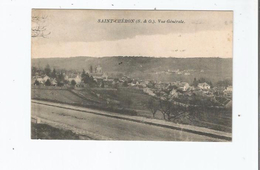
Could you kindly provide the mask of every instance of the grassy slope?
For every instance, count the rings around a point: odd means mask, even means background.
[[[74,140],[78,140],[80,139],[79,135],[76,134],[69,130],[64,130],[55,128],[51,126],[44,124],[39,124],[31,123],[31,139],[61,139],[65,140],[68,139]]]
[[[111,106],[106,104],[106,100],[92,94],[88,91],[89,92],[86,91],[82,93],[82,91],[75,93],[75,90],[73,91],[62,89],[64,90],[56,89],[47,89],[43,88],[32,88],[31,98],[34,99],[43,100],[53,102],[57,102],[61,103],[74,105],[79,106],[88,107],[94,109],[104,110],[117,113],[129,115],[136,115],[135,111],[125,107],[119,106],[115,107],[111,107]]]

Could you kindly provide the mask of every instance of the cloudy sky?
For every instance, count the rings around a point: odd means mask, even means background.
[[[40,33],[43,33],[44,37],[40,36],[32,37],[32,58],[72,57],[79,56],[91,56],[95,57],[118,56],[140,56],[163,57],[213,57],[232,58],[233,13],[226,11],[219,12],[215,11],[125,11],[119,10],[115,11],[101,10],[32,10],[32,16],[35,17],[32,23],[32,28],[41,28],[46,29]],[[98,19],[132,19],[139,20],[143,23],[98,23]],[[168,23],[167,20],[178,21],[182,20],[185,23]],[[150,19],[155,21],[155,23],[144,23],[145,20],[149,21]],[[166,23],[159,23],[158,19],[166,21]]]

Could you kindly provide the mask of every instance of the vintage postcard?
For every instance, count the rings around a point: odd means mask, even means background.
[[[179,141],[232,142],[232,75],[233,29],[233,11],[168,11],[146,10],[67,10],[33,9],[31,21],[31,139],[61,139],[90,140]]]

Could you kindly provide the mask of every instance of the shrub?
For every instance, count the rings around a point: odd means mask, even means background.
[[[51,83],[49,79],[45,82],[46,87],[47,86],[51,86]]]
[[[35,80],[34,85],[39,85],[40,84],[38,80]]]
[[[71,83],[71,85],[75,86],[76,85],[76,81],[74,80],[72,80]]]

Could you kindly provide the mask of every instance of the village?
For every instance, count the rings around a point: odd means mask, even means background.
[[[198,80],[197,81],[195,77],[192,84],[185,82],[178,81],[172,82],[165,82],[149,80],[143,80],[127,77],[129,76],[124,75],[121,77],[113,77],[109,76],[109,73],[104,73],[102,68],[99,64],[95,67],[91,66],[88,71],[83,70],[82,72],[73,72],[64,70],[57,73],[55,69],[51,70],[48,64],[44,70],[38,70],[37,68],[33,68],[32,73],[32,86],[61,86],[81,90],[85,88],[97,88],[114,89],[122,87],[126,87],[141,90],[148,95],[161,100],[174,102],[180,104],[184,106],[198,106],[202,105],[210,107],[217,107],[232,108],[232,86],[229,84],[220,82],[218,86],[213,86],[211,82],[204,79],[203,78]],[[180,70],[175,71],[179,74]],[[170,72],[169,70],[166,72]]]

